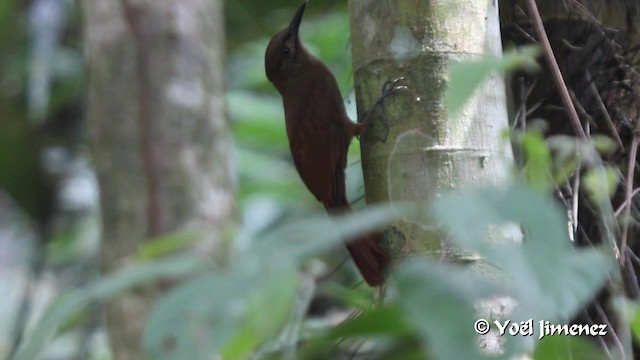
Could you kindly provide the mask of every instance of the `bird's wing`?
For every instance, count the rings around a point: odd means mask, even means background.
[[[344,169],[346,165],[348,146],[348,142],[341,130],[334,124],[326,121],[322,127],[300,127],[299,131],[291,144],[294,162],[301,178],[310,191],[327,209],[340,208],[346,206],[345,180]]]

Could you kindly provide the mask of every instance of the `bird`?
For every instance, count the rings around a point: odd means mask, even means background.
[[[336,79],[326,65],[307,50],[299,36],[299,29],[307,2],[300,5],[288,26],[273,36],[268,44],[265,55],[265,68],[267,77],[281,95],[285,114],[286,131],[294,164],[301,179],[308,189],[330,214],[352,210],[346,197],[345,176],[348,148],[353,137],[361,135],[368,126],[368,121],[358,123],[351,121],[346,111]],[[369,233],[346,242],[347,249],[360,273],[369,286],[375,287],[383,285],[386,280],[385,271],[391,258],[379,245],[380,233]]]

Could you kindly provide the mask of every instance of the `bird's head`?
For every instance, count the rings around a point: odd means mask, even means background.
[[[284,29],[272,37],[267,48],[265,56],[265,65],[267,77],[282,94],[288,80],[296,77],[306,59],[306,52],[299,38],[298,32],[307,2],[305,1],[298,9],[289,25]]]

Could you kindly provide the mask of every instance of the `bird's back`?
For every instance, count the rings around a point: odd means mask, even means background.
[[[351,123],[347,115],[336,80],[326,66],[314,58],[302,68],[295,81],[288,85],[283,95],[287,130],[291,150],[295,165],[304,183],[315,196],[327,209],[340,208],[346,205],[344,178],[348,149],[351,138],[346,127]]]

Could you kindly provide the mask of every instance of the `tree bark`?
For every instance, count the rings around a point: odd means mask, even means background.
[[[222,1],[212,0],[88,0],[82,2],[85,22],[84,28],[88,71],[88,112],[91,140],[100,189],[103,230],[102,260],[105,272],[109,272],[128,264],[140,246],[154,237],[190,228],[197,229],[203,237],[196,247],[208,257],[218,255],[226,227],[234,212],[233,184],[231,172],[231,142],[225,111],[223,69],[224,38]],[[147,314],[160,290],[151,287],[123,295],[106,305],[106,319],[114,359],[145,359],[140,342]]]
[[[381,202],[411,201],[425,204],[441,190],[500,183],[507,179],[508,165],[512,163],[511,149],[501,141],[500,132],[508,126],[504,86],[501,75],[493,75],[475,94],[462,111],[455,115],[447,114],[443,101],[447,80],[447,68],[452,62],[488,55],[500,55],[502,51],[497,3],[491,1],[455,0],[441,0],[422,2],[403,0],[350,1],[353,65],[359,119],[363,119],[380,94],[384,82],[402,76],[409,90],[388,97],[372,116],[372,125],[361,139],[362,159],[367,201],[372,203]],[[422,253],[450,260],[463,260],[467,256],[449,246],[445,235],[436,229],[411,220],[403,220],[394,223],[386,232],[386,245],[395,257],[404,257],[411,254]]]

